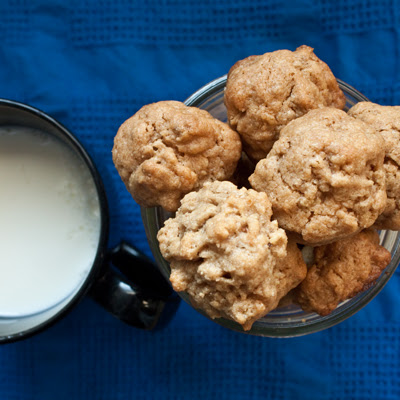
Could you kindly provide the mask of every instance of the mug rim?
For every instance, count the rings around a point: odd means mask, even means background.
[[[0,98],[0,106],[6,106],[20,110],[25,112],[44,121],[56,129],[62,136],[69,148],[71,148],[75,154],[77,154],[87,167],[90,173],[94,183],[99,203],[100,217],[100,232],[95,256],[89,272],[77,291],[71,298],[65,306],[49,318],[35,326],[19,332],[8,335],[0,336],[0,344],[10,343],[25,339],[43,331],[52,326],[58,321],[64,317],[79,303],[88,292],[100,273],[106,256],[106,245],[108,240],[109,230],[109,218],[108,203],[103,182],[97,169],[92,159],[80,141],[68,129],[55,119],[41,110],[24,103],[12,100]],[[21,124],[21,126],[31,127],[28,124]]]
[[[400,233],[396,235],[395,250],[391,262],[382,273],[375,285],[366,291],[360,294],[357,303],[347,302],[330,315],[323,317],[316,315],[315,320],[304,323],[297,323],[290,326],[285,326],[277,322],[276,326],[261,326],[262,322],[256,321],[250,331],[245,331],[235,322],[224,318],[212,319],[205,314],[202,310],[195,308],[196,311],[218,324],[224,327],[235,331],[253,335],[284,338],[300,336],[321,331],[329,328],[347,319],[363,308],[382,290],[396,270],[400,256]],[[188,106],[199,106],[205,101],[210,102],[223,91],[226,84],[227,75],[223,75],[200,88],[185,100],[184,104]],[[159,250],[157,239],[153,238],[151,227],[152,224],[159,224],[162,218],[157,207],[147,208],[141,207],[142,218],[144,225],[148,241],[157,263],[168,264],[163,258]],[[339,86],[346,91],[349,96],[353,96],[358,101],[369,101],[369,99],[350,85],[339,79],[337,79]],[[190,300],[187,294],[180,292],[179,294],[190,306]],[[165,266],[161,268],[161,272],[166,276]]]

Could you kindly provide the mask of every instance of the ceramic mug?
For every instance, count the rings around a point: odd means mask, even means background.
[[[152,261],[130,244],[123,242],[113,249],[107,249],[109,217],[106,194],[99,174],[91,158],[73,134],[55,120],[41,111],[27,105],[8,100],[0,100],[0,127],[21,127],[39,131],[57,141],[78,160],[82,173],[87,174],[87,184],[92,188],[95,207],[98,214],[96,238],[88,267],[67,296],[56,303],[32,313],[24,315],[9,315],[0,310],[0,343],[11,342],[28,337],[45,329],[66,315],[84,296],[88,295],[119,319],[132,326],[144,329],[150,329],[165,324],[174,314],[179,304],[179,297],[175,296],[168,282],[162,276]],[[26,243],[9,243],[23,249]],[[33,273],[32,285],[41,284],[36,279]],[[3,236],[7,234],[8,226],[3,224]],[[19,290],[17,282],[10,282],[9,285],[15,285],[14,290]],[[30,302],[31,298],[22,299],[21,304]],[[2,191],[7,191],[7,187],[2,186]],[[29,265],[34,271],[36,265]]]

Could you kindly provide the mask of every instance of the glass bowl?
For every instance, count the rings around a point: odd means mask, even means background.
[[[305,312],[298,306],[293,304],[276,309],[254,323],[251,330],[245,332],[238,323],[222,318],[212,320],[227,328],[244,333],[269,337],[290,337],[299,336],[316,332],[326,329],[343,321],[361,309],[381,291],[395,271],[400,259],[400,251],[399,247],[400,237],[400,232],[386,231],[379,231],[381,244],[391,252],[392,260],[381,275],[374,286],[350,299],[343,302],[329,315],[323,317],[315,313]],[[193,106],[206,110],[219,120],[227,123],[227,116],[223,98],[226,79],[226,75],[211,82],[197,91],[185,101],[186,105]],[[168,279],[170,274],[170,268],[168,263],[162,256],[159,249],[157,238],[157,232],[163,225],[165,220],[173,215],[158,207],[141,209],[142,218],[149,244],[161,273]],[[347,99],[345,110],[347,110],[359,101],[368,101],[368,99],[359,92],[344,82],[337,80]],[[191,305],[188,295],[184,293],[179,293],[183,300]],[[197,311],[209,318],[201,309]]]

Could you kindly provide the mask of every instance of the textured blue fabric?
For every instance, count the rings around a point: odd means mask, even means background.
[[[314,47],[317,55],[329,64],[336,76],[357,88],[372,100],[384,104],[400,104],[400,1],[344,0],[237,0],[207,1],[151,0],[140,1],[120,0],[0,0],[0,96],[28,103],[45,111],[70,128],[88,149],[103,177],[109,199],[111,219],[110,246],[125,238],[150,255],[141,223],[139,209],[125,189],[112,164],[111,147],[119,124],[145,104],[164,99],[183,100],[204,84],[226,73],[234,62],[249,55],[285,48],[293,50],[302,43]],[[331,329],[305,337],[284,340],[246,336],[220,328],[183,303],[171,324],[163,331],[145,332],[125,326],[86,298],[63,320],[43,333],[24,341],[0,347],[0,400],[93,399],[102,400],[121,399],[308,399],[400,399],[400,277],[397,273],[377,298],[355,316]]]

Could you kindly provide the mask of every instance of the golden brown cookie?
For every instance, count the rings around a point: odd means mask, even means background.
[[[306,311],[312,311],[324,316],[332,312],[340,302],[353,297],[373,285],[383,270],[389,263],[391,259],[391,253],[379,244],[379,237],[375,230],[369,229],[363,231],[352,237],[319,247],[314,248],[314,263],[308,272],[306,278],[295,291],[295,300]]]
[[[382,135],[385,141],[385,159],[383,167],[386,173],[387,203],[385,210],[378,218],[374,225],[378,229],[400,230],[400,106],[383,106],[368,102],[361,102],[352,107],[348,112],[348,114],[369,124],[378,132]]]
[[[235,170],[236,166],[241,154],[241,143],[238,134],[227,125],[214,118],[206,111],[187,106],[177,101],[163,101],[145,106],[121,125],[115,138],[112,154],[114,163],[124,183],[136,202],[142,206],[149,207],[161,205],[165,210],[173,212],[179,207],[181,198],[187,193],[193,190],[197,190],[204,182],[208,181],[229,179]]]
[[[267,195],[243,188],[239,190],[232,182],[219,182],[207,183],[197,192],[189,193],[184,197],[175,217],[168,220],[158,234],[161,253],[170,262],[171,270],[170,280],[175,290],[188,293],[194,306],[203,310],[212,318],[224,317],[235,321],[242,325],[245,330],[249,330],[254,322],[276,307],[281,297],[294,287],[305,277],[306,268],[295,242],[287,246],[287,238],[284,230],[280,229],[276,221],[271,221],[272,210]]]
[[[229,70],[224,99],[228,116],[228,123],[242,136],[244,149],[251,158],[257,161],[265,157],[278,137],[282,127],[292,120],[303,115],[312,109],[324,107],[334,107],[342,109],[346,102],[345,97],[329,67],[314,54],[312,48],[304,45],[292,52],[288,50],[279,50],[259,56],[252,56],[238,62]]]
[[[266,192],[272,204],[274,215],[281,227],[298,234],[299,241],[306,244],[317,245],[344,238],[372,225],[386,206],[385,174],[382,167],[385,153],[383,138],[368,125],[347,115],[344,111],[332,108],[325,108],[310,111],[305,115],[290,122],[281,132],[281,136],[265,159],[259,161],[253,174],[249,179],[253,189]]]

